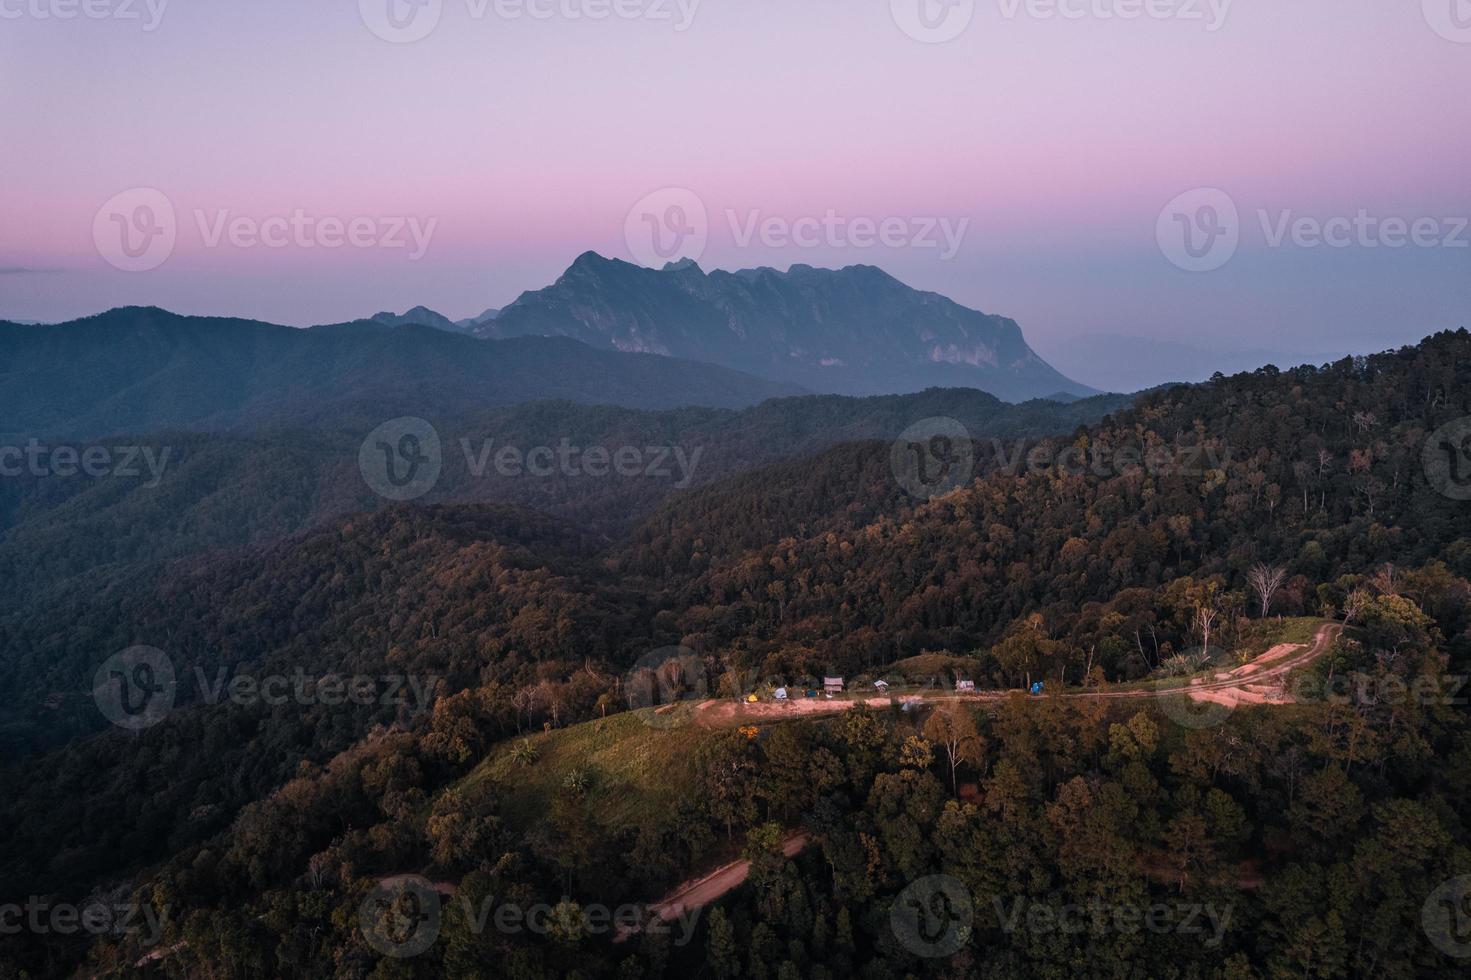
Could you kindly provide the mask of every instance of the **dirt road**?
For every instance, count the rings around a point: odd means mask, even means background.
[[[1310,645],[1280,643],[1244,665],[1229,671],[1216,670],[1194,678],[1182,686],[1090,691],[1068,691],[1055,695],[1067,699],[1138,699],[1189,696],[1190,700],[1230,704],[1289,703],[1292,699],[1285,689],[1285,675],[1321,657],[1344,627],[1338,624],[1321,625]],[[933,691],[899,695],[759,702],[754,704],[713,699],[699,704],[694,717],[697,723],[715,728],[836,713],[863,704],[875,709],[887,708],[895,699],[928,704],[951,702],[994,702],[1022,692],[1014,690],[992,690],[961,694],[950,691]]]
[[[1285,677],[1293,670],[1311,663],[1323,655],[1344,627],[1327,623],[1318,629],[1311,644],[1279,644],[1241,666],[1228,671],[1215,670],[1194,678],[1182,686],[1159,688],[1065,692],[1057,696],[1070,699],[1138,699],[1187,696],[1192,700],[1231,705],[1242,704],[1290,703],[1292,699],[1285,689]],[[755,703],[710,700],[699,705],[695,717],[698,723],[717,727],[842,712],[862,703],[875,708],[886,708],[893,698],[884,696],[871,698],[813,699]],[[711,904],[744,883],[750,872],[750,861],[742,859],[726,863],[694,881],[686,882],[650,908],[652,914],[668,923],[687,910]],[[996,701],[1020,692],[999,690],[960,694],[952,692],[907,695],[922,703]],[[810,843],[810,834],[798,831],[786,836],[782,849],[788,857],[794,856]],[[622,942],[638,930],[621,931],[614,942]]]
[[[742,858],[723,865],[697,879],[684,883],[649,908],[650,915],[667,922],[672,921],[688,910],[703,907],[716,901],[745,882],[750,873],[750,861]],[[783,839],[782,851],[789,858],[801,852],[811,841],[811,835],[804,831],[793,831]],[[639,930],[621,930],[614,941],[621,942]]]

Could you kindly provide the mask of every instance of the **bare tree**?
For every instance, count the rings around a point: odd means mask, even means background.
[[[1385,563],[1373,576],[1370,580],[1370,584],[1381,593],[1387,595],[1400,595],[1400,586],[1398,576],[1398,571],[1393,563]]]
[[[1269,614],[1272,601],[1275,594],[1284,583],[1287,571],[1283,566],[1270,566],[1264,563],[1257,563],[1247,573],[1248,584],[1257,595],[1259,601],[1260,617],[1265,619]]]
[[[1345,624],[1351,623],[1365,608],[1371,600],[1371,595],[1364,589],[1360,588],[1352,590],[1346,597],[1343,606],[1344,620]]]
[[[1207,599],[1197,606],[1195,617],[1196,624],[1202,639],[1202,647],[1209,651],[1212,628],[1220,612],[1211,600]]]
[[[924,736],[932,742],[940,744],[946,753],[952,780],[952,793],[958,795],[957,769],[961,763],[977,764],[984,758],[985,740],[977,728],[974,715],[967,707],[956,705],[934,711],[924,726]]]

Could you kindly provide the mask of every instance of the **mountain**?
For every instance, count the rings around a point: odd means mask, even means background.
[[[489,308],[477,316],[455,322],[455,326],[461,330],[474,333],[474,329],[483,325],[496,318],[501,311],[497,308]]]
[[[969,309],[937,294],[912,289],[876,267],[859,265],[833,271],[795,264],[785,273],[769,268],[707,273],[692,261],[672,263],[657,271],[588,252],[579,257],[554,285],[525,294],[472,332],[479,337],[569,336],[599,348],[643,352],[708,361],[820,391],[856,395],[912,392],[931,387],[976,387],[1011,402],[1060,393],[1085,396],[1098,393],[1059,374],[1029,347],[1015,321]]]
[[[859,399],[829,395],[774,399],[741,411],[694,407],[659,412],[558,402],[538,402],[447,417],[424,413],[441,439],[442,472],[420,503],[492,503],[521,506],[568,521],[605,540],[616,538],[669,499],[779,461],[801,470],[817,454],[841,443],[883,440],[879,477],[843,489],[829,481],[823,501],[831,504],[860,494],[866,511],[881,511],[905,495],[888,468],[887,446],[917,419],[949,416],[980,438],[1013,441],[1073,430],[1128,405],[1126,396],[1100,396],[1067,406],[1042,401],[1012,406],[974,389],[953,389]],[[387,506],[366,483],[358,461],[364,438],[381,418],[314,429],[281,428],[249,433],[139,433],[104,441],[104,445],[145,446],[159,464],[136,479],[59,479],[27,473],[0,481],[0,610],[16,607],[38,596],[106,592],[111,583],[146,580],[161,564],[268,543],[346,516]],[[539,475],[496,467],[492,453],[510,446],[522,452],[565,444],[575,465],[597,447],[613,458],[624,446],[636,449],[644,463],[637,473],[610,478],[576,465]],[[734,527],[712,526],[706,537],[713,543],[739,530],[747,541],[766,521],[742,520]],[[805,495],[782,493],[771,506],[788,510]]]
[[[519,338],[491,343],[416,324],[392,327],[371,321],[300,329],[238,319],[187,317],[152,308],[123,308],[90,318],[47,327],[0,326],[0,436],[78,438],[169,429],[232,429],[353,419],[387,420],[400,415],[434,416],[547,398],[657,410],[692,405],[739,408],[803,390],[720,367],[648,355],[594,349],[569,338]]]
[[[401,314],[395,314],[391,312],[381,312],[372,317],[372,321],[390,327],[413,325],[429,326],[453,333],[463,332],[460,325],[440,314],[421,305]]]

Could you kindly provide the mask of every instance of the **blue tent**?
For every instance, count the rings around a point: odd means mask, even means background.
[[[1030,691],[1031,695],[1039,695],[1043,693],[1044,689],[1044,683],[1041,681],[1037,681],[1032,684]]]

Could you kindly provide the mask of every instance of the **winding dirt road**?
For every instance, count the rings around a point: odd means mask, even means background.
[[[1285,677],[1293,670],[1319,659],[1343,628],[1341,624],[1325,624],[1318,629],[1311,644],[1278,644],[1244,665],[1228,671],[1218,670],[1192,678],[1187,684],[1165,687],[1086,691],[1067,691],[1054,695],[1067,699],[1098,699],[1102,700],[1164,698],[1188,695],[1191,700],[1226,705],[1275,703],[1291,703],[1292,699],[1285,689]],[[929,704],[952,702],[992,703],[1022,692],[1018,690],[993,690],[962,694],[950,691],[833,699],[804,699],[751,703],[709,699],[698,706],[693,719],[700,725],[724,727],[843,712],[861,704],[877,709],[886,708],[895,700]]]
[[[1240,667],[1201,674],[1182,685],[1165,688],[1134,688],[1111,691],[1071,691],[1056,695],[1068,699],[1138,699],[1188,696],[1191,700],[1233,707],[1239,704],[1276,704],[1293,703],[1285,684],[1287,674],[1320,658],[1344,627],[1338,624],[1325,624],[1318,629],[1311,644],[1278,644]],[[894,698],[885,697],[750,703],[721,700],[706,701],[698,706],[695,721],[714,727],[837,713],[862,703],[875,708],[887,707]],[[687,911],[713,903],[745,882],[750,872],[750,862],[742,858],[719,867],[701,877],[682,884],[650,908],[650,914],[668,923]],[[927,704],[946,702],[993,702],[1021,692],[997,690],[971,693],[913,694],[904,698]],[[785,837],[782,850],[790,858],[810,844],[810,834],[799,830]],[[621,931],[614,942],[621,942],[638,930]]]
[[[750,860],[742,858],[723,865],[701,877],[682,884],[658,902],[649,907],[650,922],[654,916],[665,922],[671,922],[687,911],[703,907],[716,901],[745,882],[750,873]],[[811,842],[811,836],[805,831],[793,831],[784,838],[782,848],[784,854],[790,858],[801,852]],[[613,941],[621,942],[640,930],[621,930]]]

